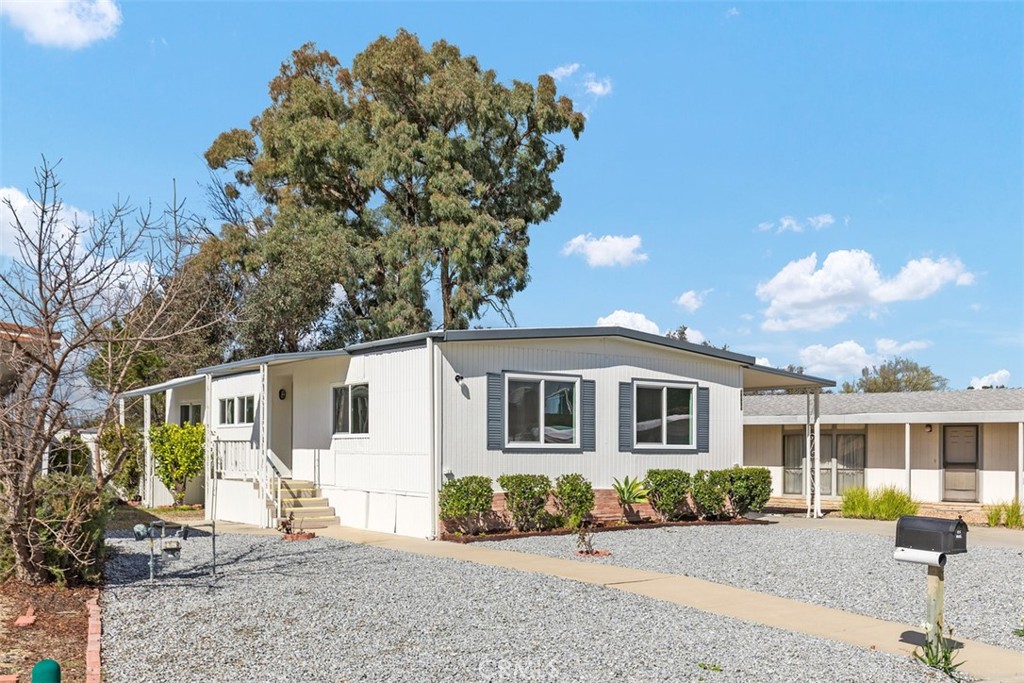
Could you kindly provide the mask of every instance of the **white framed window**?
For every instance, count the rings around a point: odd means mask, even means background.
[[[255,401],[254,396],[253,395],[238,397],[237,401],[238,411],[238,423],[243,424],[253,424],[255,415]]]
[[[219,400],[219,424],[224,425],[231,425],[235,424],[235,398],[224,398]]]
[[[505,374],[505,446],[515,448],[546,448],[557,447],[578,448],[580,428],[579,417],[580,378],[571,376],[516,374]]]
[[[684,449],[695,448],[695,409],[696,386],[691,384],[639,381],[633,381],[633,426],[634,446],[639,449],[648,448],[675,448]]]
[[[194,424],[198,424],[202,422],[202,405],[197,403],[191,404],[181,404],[179,407],[179,425]]]
[[[369,401],[368,384],[356,384],[354,385],[341,385],[332,387],[332,432],[336,434],[369,434],[369,419],[368,415]]]

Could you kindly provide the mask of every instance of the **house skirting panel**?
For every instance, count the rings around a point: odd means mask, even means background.
[[[428,497],[423,494],[414,494],[398,492],[384,492],[321,487],[322,494],[327,498],[335,509],[341,525],[350,527],[414,537],[425,538],[431,536],[431,520]]]
[[[216,487],[216,497],[215,510],[207,510],[207,518],[215,518],[219,521],[228,521],[261,526],[265,525],[267,518],[266,502],[260,497],[256,488],[252,482],[220,479],[209,484]]]

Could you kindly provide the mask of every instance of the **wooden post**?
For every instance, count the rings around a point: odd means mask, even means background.
[[[926,639],[936,644],[941,643],[943,623],[944,583],[944,567],[929,565],[927,580],[928,599],[927,606],[927,624],[931,625],[931,629],[926,635]]]

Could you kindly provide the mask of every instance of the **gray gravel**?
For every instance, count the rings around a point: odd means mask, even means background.
[[[107,567],[108,584],[102,592],[104,680],[108,683],[158,681],[759,681],[888,682],[949,680],[909,659],[755,625],[610,589],[557,578],[322,539],[288,544],[274,537],[218,536],[219,580],[208,578],[209,538],[187,540],[181,561],[169,565],[153,587],[148,582],[145,544],[122,538],[108,541],[116,550]]]
[[[608,563],[665,573],[680,574],[917,626],[925,619],[926,567],[893,560],[893,539],[872,534],[827,530],[787,528],[775,524],[767,526],[697,526],[609,532],[594,534],[594,547],[613,551],[611,557],[584,561]],[[968,538],[968,553],[949,557],[945,571],[945,623],[953,627],[954,635],[1024,651],[1024,639],[1011,634],[1024,614],[1024,556],[1019,549],[972,546]],[[575,537],[548,536],[485,543],[503,549],[568,558],[575,547]]]

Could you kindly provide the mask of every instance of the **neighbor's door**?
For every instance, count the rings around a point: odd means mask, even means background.
[[[943,456],[944,478],[944,500],[958,502],[974,502],[978,501],[977,483],[978,453],[978,425],[946,425],[944,429]]]

